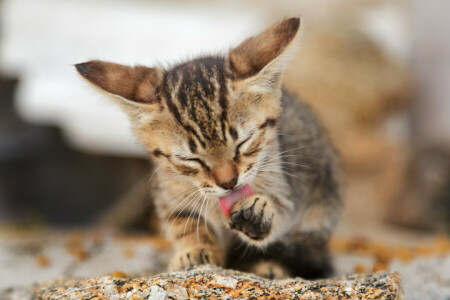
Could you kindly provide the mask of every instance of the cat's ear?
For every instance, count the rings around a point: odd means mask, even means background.
[[[286,55],[296,36],[299,30],[300,22],[300,18],[288,18],[272,26],[268,29],[257,36],[247,39],[238,46],[230,51],[228,55],[229,64],[235,78],[240,79],[245,79],[258,76],[260,80],[265,81],[269,84],[279,79],[281,73],[285,67]]]
[[[160,69],[141,66],[128,66],[107,62],[96,60],[74,65],[78,72],[86,79],[95,86],[108,93],[121,99],[133,104],[151,104],[157,102],[156,91],[162,80],[163,73]]]

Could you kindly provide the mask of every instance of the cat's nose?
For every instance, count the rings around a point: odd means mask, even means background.
[[[223,188],[227,190],[229,190],[236,186],[238,178],[237,174],[236,176],[229,181],[224,183],[218,183],[216,184]]]
[[[237,167],[234,161],[228,160],[230,161],[222,161],[215,163],[211,171],[212,176],[216,184],[221,187],[228,190],[233,188],[237,184],[238,178]]]

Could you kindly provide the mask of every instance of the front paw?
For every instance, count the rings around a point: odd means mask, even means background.
[[[199,265],[206,264],[210,264],[222,266],[223,264],[223,259],[222,250],[210,247],[201,247],[201,244],[200,247],[195,247],[189,248],[176,252],[172,258],[168,268],[170,272],[171,271],[181,270],[187,268]]]
[[[242,232],[252,239],[257,240],[261,240],[268,236],[272,228],[272,223],[274,216],[274,211],[271,200],[266,195],[257,194],[249,197],[236,203],[230,214],[230,228]]]

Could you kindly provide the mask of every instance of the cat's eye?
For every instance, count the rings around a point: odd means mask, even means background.
[[[201,167],[207,170],[209,170],[209,168],[206,164],[205,162],[198,158],[191,158],[178,155],[177,154],[177,158],[184,161],[190,161],[198,163]]]
[[[252,132],[246,139],[237,145],[235,151],[235,155],[233,159],[236,161],[239,159],[240,149],[244,144],[250,140],[253,134]]]

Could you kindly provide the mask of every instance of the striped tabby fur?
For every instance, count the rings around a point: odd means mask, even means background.
[[[207,56],[188,61],[166,70],[141,66],[131,67],[100,61],[92,61],[76,65],[77,71],[92,84],[111,95],[129,116],[135,134],[156,163],[157,167],[152,183],[151,191],[165,235],[175,243],[175,254],[168,268],[179,269],[189,266],[206,263],[231,266],[252,271],[267,277],[302,276],[306,278],[324,277],[331,271],[327,247],[329,236],[336,223],[340,206],[338,175],[333,148],[313,115],[305,105],[282,90],[281,81],[287,59],[296,39],[300,23],[299,18],[291,18],[274,25],[264,32],[247,40],[223,56]],[[256,194],[236,203],[229,217],[224,216],[218,205],[218,198],[228,193],[229,189],[241,187],[249,183]]]

